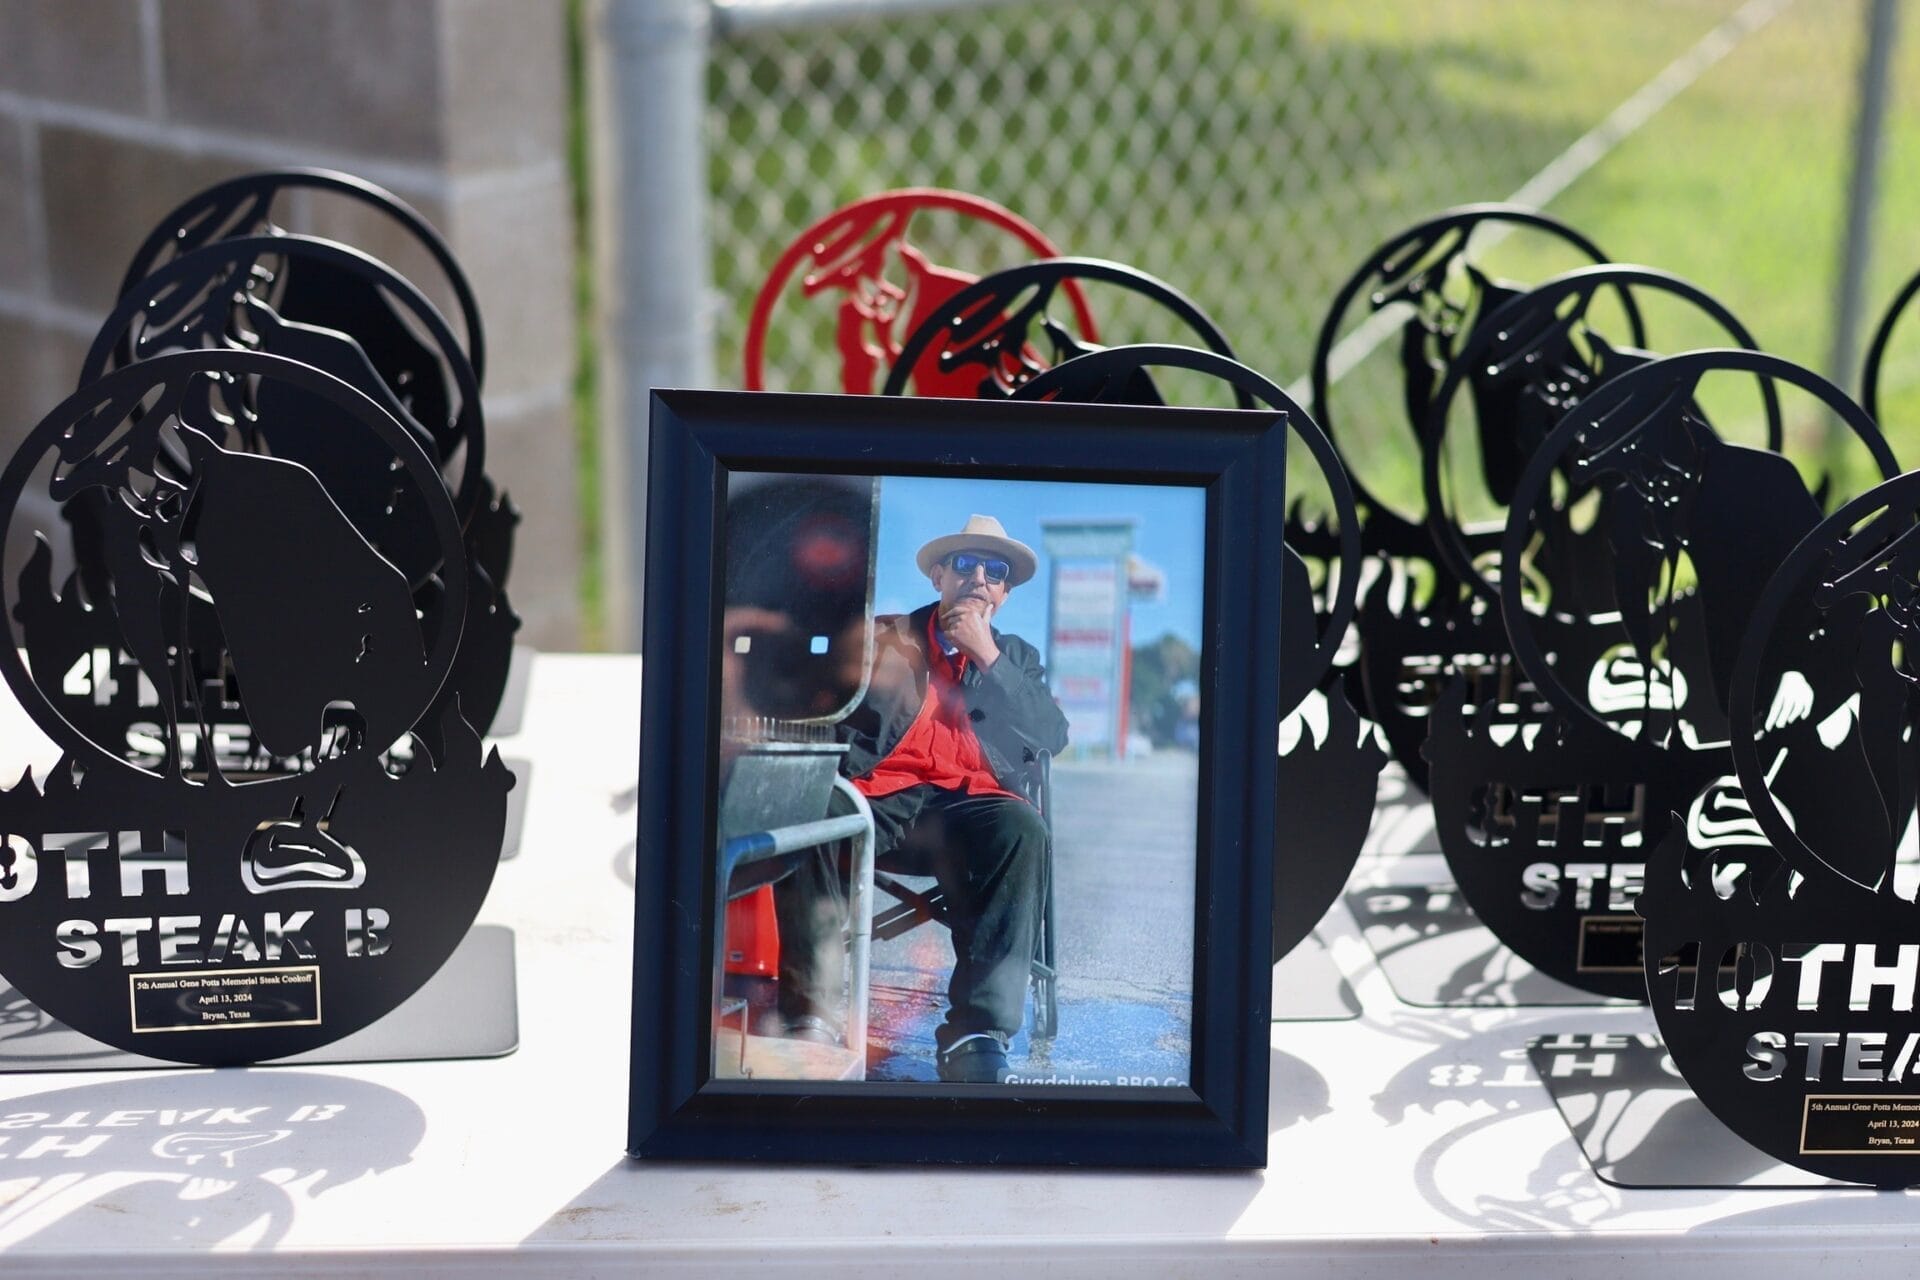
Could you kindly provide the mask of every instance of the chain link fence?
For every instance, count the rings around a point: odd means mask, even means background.
[[[950,186],[996,199],[1033,223],[1067,253],[1116,258],[1160,277],[1197,300],[1226,333],[1243,360],[1285,384],[1305,376],[1317,328],[1339,284],[1388,233],[1453,203],[1507,198],[1742,6],[1735,0],[1580,5],[1532,0],[1347,4],[1327,0],[1070,0],[1048,6],[988,7],[809,29],[748,30],[715,41],[710,65],[708,118],[719,379],[737,385],[749,307],[775,256],[806,226],[847,200],[894,186]],[[783,305],[767,343],[767,384],[771,389],[838,390],[830,298]],[[914,239],[935,262],[978,273],[1017,260],[1017,249],[995,232],[929,217],[914,224]],[[1096,303],[1106,340],[1188,340],[1137,305],[1118,297]]]
[[[1027,219],[1065,253],[1115,259],[1155,275],[1198,302],[1232,343],[1236,356],[1303,398],[1316,333],[1340,285],[1386,237],[1449,205],[1510,198],[1540,206],[1592,237],[1613,259],[1668,268],[1700,284],[1744,320],[1763,346],[1857,387],[1854,371],[1826,368],[1846,346],[1837,283],[1874,248],[1854,309],[1870,323],[1920,261],[1920,151],[1902,139],[1920,112],[1920,37],[1899,40],[1888,77],[1867,74],[1866,20],[1893,0],[1059,0],[1044,8],[978,0],[604,0],[625,72],[612,79],[627,141],[617,208],[637,231],[613,287],[626,308],[615,365],[633,385],[742,384],[748,323],[761,282],[805,228],[857,197],[900,187],[949,187],[988,197]],[[1335,353],[1338,433],[1346,456],[1375,495],[1418,511],[1417,451],[1406,429],[1394,344],[1352,340]],[[788,283],[764,339],[763,385],[772,390],[843,390],[837,291]],[[934,266],[978,275],[1032,256],[1000,231],[942,214],[915,218],[910,238]],[[607,582],[637,581],[646,466],[643,447],[619,460]],[[1108,288],[1088,290],[1104,343],[1195,340],[1146,304]],[[1882,413],[1902,457],[1920,452],[1920,337],[1889,362]],[[1493,274],[1526,283],[1584,263],[1578,255],[1518,233],[1483,258]],[[1877,194],[1858,181],[1855,115],[1866,101],[1886,101],[1887,135]],[[1226,404],[1220,390],[1190,376],[1160,382],[1173,403]],[[1661,332],[1656,350],[1723,343],[1716,330]],[[628,396],[616,436],[644,440],[642,398]],[[706,167],[707,204],[673,197]],[[613,598],[608,616],[636,619],[637,591]]]

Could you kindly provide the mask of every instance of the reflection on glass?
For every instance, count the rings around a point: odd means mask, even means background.
[[[721,668],[718,814],[721,954],[716,959],[714,1070],[717,1077],[1185,1087],[1190,1072],[1205,493],[1195,488],[993,480],[736,474],[729,480]]]

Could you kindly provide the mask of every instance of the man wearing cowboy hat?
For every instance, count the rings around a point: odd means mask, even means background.
[[[1057,753],[1067,745],[1067,722],[1049,691],[1038,652],[1030,643],[992,628],[991,620],[1012,589],[1033,577],[1037,557],[992,517],[972,514],[961,531],[928,541],[915,558],[939,598],[908,615],[879,616],[869,684],[860,705],[838,727],[849,748],[842,769],[867,797],[875,816],[878,855],[894,872],[937,876],[947,903],[955,960],[946,1022],[936,1032],[942,1080],[997,1083],[1007,1077],[1006,1045],[1020,1027],[1045,886],[1048,831],[1038,812],[1015,789],[1042,752]],[[828,1040],[838,1035],[828,1012],[842,981],[844,928],[827,869],[814,860],[776,887],[776,902],[781,938],[780,1009],[792,1035]]]

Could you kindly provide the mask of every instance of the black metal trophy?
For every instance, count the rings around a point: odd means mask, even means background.
[[[1359,331],[1348,332],[1348,314],[1365,293],[1370,326],[1386,325],[1386,338],[1397,339],[1404,419],[1409,431],[1409,457],[1416,456],[1434,394],[1460,349],[1521,286],[1496,280],[1478,265],[1480,243],[1517,231],[1540,236],[1595,264],[1608,261],[1597,245],[1564,223],[1518,205],[1482,204],[1451,209],[1401,232],[1381,244],[1338,291],[1317,338],[1310,374],[1315,414],[1338,449],[1342,432],[1332,393],[1339,352]],[[1418,786],[1426,787],[1427,763],[1422,754],[1429,713],[1450,676],[1463,673],[1475,684],[1475,702],[1498,691],[1508,667],[1496,627],[1477,629],[1462,597],[1462,584],[1434,548],[1425,515],[1397,511],[1374,492],[1343,451],[1361,513],[1364,549],[1382,565],[1362,599],[1358,616],[1359,656],[1351,677],[1353,697],[1382,728],[1394,757]],[[1504,388],[1474,370],[1472,378],[1475,411],[1487,422],[1516,420],[1525,412],[1512,388]],[[1624,303],[1630,345],[1645,345],[1639,315],[1628,298]],[[1494,548],[1496,528],[1469,534],[1470,558]],[[1513,473],[1519,461],[1493,452],[1487,457],[1489,473]],[[1500,441],[1500,431],[1483,431],[1483,444]]]
[[[1180,369],[1202,374],[1229,387],[1238,406],[1282,408],[1324,476],[1338,514],[1331,538],[1324,527],[1290,520],[1283,576],[1289,606],[1282,636],[1282,704],[1288,713],[1303,708],[1277,770],[1287,828],[1277,835],[1274,959],[1278,961],[1308,934],[1340,891],[1362,847],[1371,819],[1378,772],[1385,758],[1343,694],[1324,687],[1353,614],[1361,567],[1360,528],[1343,466],[1312,418],[1270,380],[1234,360],[1228,339],[1198,304],[1169,284],[1125,264],[1094,258],[1057,258],[1010,267],[963,287],[909,336],[889,374],[884,390],[898,395],[931,352],[944,378],[977,372],[976,395],[1124,404],[1164,404],[1151,370]],[[1104,348],[1056,305],[1057,292],[1084,284],[1108,285],[1151,305],[1153,313],[1196,335],[1206,348],[1151,344]],[[1307,560],[1292,544],[1304,542],[1322,565],[1326,599],[1317,598]]]
[[[135,253],[123,280],[120,303],[88,358],[86,378],[158,351],[213,345],[283,354],[318,366],[372,396],[417,434],[453,483],[473,581],[466,636],[444,697],[460,699],[462,715],[484,735],[493,726],[506,692],[513,637],[520,624],[505,595],[519,513],[484,473],[484,427],[479,394],[486,368],[484,330],[474,293],[450,248],[421,215],[390,192],[347,174],[320,169],[286,169],[247,174],[209,187],[165,215]],[[353,206],[400,230],[428,259],[459,314],[450,321],[416,285],[386,265],[343,245],[289,233],[282,212],[296,201],[317,199]],[[353,469],[352,444],[339,442],[304,459],[335,490],[325,468]],[[379,499],[372,484],[344,487]]]
[[[422,215],[390,191],[349,174],[313,167],[252,172],[218,183],[191,196],[161,218],[131,258],[119,291],[123,297],[170,260],[220,240],[288,233],[287,218],[276,219],[276,210],[302,197],[340,198],[397,227],[432,259],[455,303],[463,331],[461,347],[478,381],[484,381],[486,362],[485,337],[479,309],[472,288],[449,246]],[[305,275],[295,268],[282,280],[281,314],[310,324],[355,334],[383,356],[401,357],[409,348],[405,327],[371,280],[358,287],[318,272]],[[377,361],[384,375],[397,374],[404,365]]]
[[[1543,973],[1597,995],[1640,1000],[1639,922],[1631,909],[1642,863],[1641,842],[1665,820],[1659,801],[1684,803],[1704,780],[1662,759],[1674,716],[1694,750],[1725,750],[1725,719],[1692,657],[1702,641],[1701,592],[1682,588],[1670,603],[1681,617],[1656,639],[1647,597],[1675,586],[1654,574],[1688,537],[1738,537],[1741,522],[1768,518],[1763,508],[1700,511],[1711,531],[1648,510],[1648,486],[1685,487],[1687,481],[1656,468],[1689,465],[1694,453],[1650,463],[1641,436],[1608,437],[1630,419],[1581,428],[1564,416],[1600,389],[1656,357],[1609,342],[1590,317],[1599,296],[1671,297],[1699,310],[1748,348],[1751,336],[1725,308],[1684,280],[1642,267],[1597,266],[1558,277],[1499,306],[1464,344],[1431,401],[1423,459],[1430,531],[1439,561],[1467,589],[1467,601],[1444,624],[1483,652],[1510,651],[1507,680],[1470,703],[1465,689],[1448,691],[1431,718],[1427,750],[1436,829],[1455,882],[1478,917],[1516,954]],[[1493,502],[1511,505],[1506,551],[1474,555],[1444,480],[1449,408],[1472,377],[1477,395],[1498,394],[1508,411],[1480,414],[1480,478]],[[1770,449],[1779,447],[1779,416],[1771,382],[1762,380]],[[1743,449],[1766,474],[1794,471],[1786,460]],[[1703,419],[1688,418],[1702,448],[1719,443]],[[1582,502],[1593,509],[1589,524],[1573,515]],[[1661,421],[1646,434],[1681,430]]]
[[[1844,506],[1801,539],[1765,586],[1739,644],[1728,681],[1732,763],[1742,823],[1733,840],[1693,822],[1675,824],[1651,855],[1639,908],[1646,921],[1645,973],[1658,1023],[1674,1062],[1706,1107],[1743,1138],[1776,1159],[1823,1176],[1884,1187],[1911,1187],[1920,1174],[1920,1018],[1914,1009],[1920,934],[1913,884],[1896,875],[1896,851],[1914,816],[1916,787],[1916,600],[1920,600],[1920,473],[1886,482]]]
[[[1336,532],[1290,520],[1283,576],[1288,607],[1282,635],[1282,705],[1287,713],[1303,708],[1277,770],[1286,830],[1276,834],[1275,962],[1305,938],[1338,894],[1357,859],[1371,820],[1377,779],[1385,757],[1342,692],[1324,687],[1353,616],[1361,566],[1360,530],[1344,469],[1325,436],[1306,412],[1270,380],[1234,360],[1227,337],[1196,302],[1162,280],[1121,263],[1094,258],[1056,258],[1006,268],[962,288],[908,337],[888,375],[884,392],[899,395],[932,354],[936,373],[949,379],[976,372],[979,397],[1153,405],[1166,403],[1151,374],[1155,368],[1189,370],[1225,384],[1241,409],[1263,404],[1285,410],[1333,494]],[[1134,296],[1205,343],[1207,349],[1153,343],[1104,348],[1057,305],[1056,294],[1083,284],[1104,285]],[[1292,544],[1307,541],[1322,562],[1325,599],[1314,590],[1308,562]]]
[[[1292,731],[1279,757],[1277,811],[1283,818],[1275,834],[1273,959],[1277,962],[1306,937],[1341,891],[1359,855],[1371,823],[1378,776],[1386,757],[1331,674],[1353,614],[1361,567],[1360,530],[1351,487],[1329,441],[1306,412],[1269,379],[1221,354],[1184,347],[1138,344],[1091,351],[1032,376],[1014,393],[1017,399],[1054,399],[1090,403],[1134,403],[1133,396],[1154,392],[1149,370],[1165,367],[1199,372],[1227,383],[1242,400],[1286,411],[1290,427],[1318,465],[1331,496],[1338,560],[1324,568],[1325,594],[1315,592],[1307,561],[1291,546],[1296,524],[1290,520],[1282,574],[1283,603],[1280,646],[1282,726]]]
[[[1088,282],[1113,287],[1152,305],[1155,315],[1176,321],[1213,352],[1231,358],[1234,353],[1224,334],[1197,304],[1168,283],[1124,264],[1103,259],[1069,257],[1047,259],[1003,269],[962,288],[909,336],[888,374],[883,393],[897,396],[906,390],[909,377],[933,354],[938,374],[956,378],[978,370],[977,396],[1012,395],[1045,369],[1101,348],[1090,327],[1073,323],[1082,307],[1078,286]],[[1133,376],[1142,380],[1121,403],[1163,404],[1143,366],[1136,365]],[[1054,295],[1065,291],[1073,315],[1061,314]],[[1248,392],[1235,387],[1239,408],[1254,407]],[[1045,336],[1048,350],[1044,354],[1035,344],[1035,327]]]
[[[447,321],[415,287],[379,262],[347,246],[287,234],[222,240],[173,259],[121,299],[96,338],[83,368],[83,383],[120,364],[172,350],[258,350],[295,359],[340,378],[377,401],[447,473],[470,564],[483,555],[503,570],[511,556],[511,531],[518,514],[493,498],[484,471],[484,432],[478,383]],[[354,431],[326,433],[306,429],[308,392],[271,381],[260,387],[259,419],[247,425],[245,447],[298,461],[312,472],[423,597],[439,589],[433,579],[440,557],[419,498],[376,479],[390,461],[378,441]],[[475,572],[459,658],[437,708],[441,712],[458,700],[462,714],[483,734],[491,724],[507,683],[514,633],[519,623],[494,579]],[[406,356],[369,349],[356,334],[287,319],[279,313],[280,285],[300,280],[337,280],[348,294],[368,294],[405,319]],[[100,494],[71,500],[65,508],[83,581],[99,572]],[[93,721],[114,716],[113,704],[76,708],[74,713]],[[101,728],[102,740],[127,733],[125,723]]]
[[[430,978],[468,932],[496,866],[511,776],[451,707],[441,713],[432,749],[419,731],[456,660],[469,595],[461,529],[438,468],[395,416],[345,382],[295,361],[256,352],[203,350],[158,355],[110,373],[69,398],[40,423],[0,476],[0,528],[8,539],[40,539],[19,581],[0,590],[19,633],[43,633],[50,615],[113,624],[104,665],[0,644],[0,672],[24,709],[63,753],[47,775],[0,793],[0,973],[46,1013],[111,1046],[150,1057],[213,1064],[273,1059],[332,1042],[386,1014]],[[438,558],[427,598],[351,514],[356,505],[298,462],[251,449],[272,405],[272,430],[377,440],[384,481],[421,512]],[[19,520],[29,488],[63,504],[96,495],[101,595],[76,574],[56,596],[46,535]],[[85,697],[139,707],[148,718],[150,758],[136,760],[127,740],[99,740],[62,711],[85,683]],[[412,767],[396,771],[384,748],[412,734]],[[256,751],[282,767],[255,773]]]
[[[1631,909],[1646,874],[1647,851],[1663,839],[1675,814],[1710,842],[1724,842],[1743,831],[1729,753],[1728,683],[1738,636],[1770,571],[1820,518],[1820,502],[1792,461],[1775,452],[1726,442],[1708,424],[1697,390],[1707,374],[1752,376],[1808,392],[1848,426],[1883,475],[1898,469],[1874,425],[1836,388],[1786,360],[1752,351],[1693,352],[1639,366],[1602,385],[1574,408],[1535,453],[1516,487],[1501,552],[1500,600],[1516,664],[1549,712],[1545,717],[1489,705],[1465,723],[1457,701],[1436,718],[1436,741],[1446,725],[1445,777],[1434,777],[1437,824],[1464,833],[1447,851],[1462,887],[1489,926],[1534,965],[1562,981],[1598,994],[1644,1000],[1640,926]],[[1568,607],[1551,581],[1540,599],[1523,567],[1530,548],[1565,540],[1574,510],[1587,508],[1602,551],[1580,617],[1555,617]],[[1776,690],[1783,718],[1814,690],[1795,681]]]
[[[1915,273],[1897,292],[1877,325],[1864,359],[1861,380],[1861,404],[1875,421],[1884,424],[1880,399],[1880,385],[1882,373],[1893,338],[1916,298],[1920,298],[1920,273]]]

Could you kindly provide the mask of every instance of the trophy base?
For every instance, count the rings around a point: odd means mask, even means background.
[[[473,927],[441,969],[407,1000],[375,1022],[332,1043],[299,1054],[255,1064],[265,1066],[312,1066],[368,1062],[500,1057],[518,1048],[515,940],[510,927],[482,923]],[[0,984],[0,1071],[89,1071],[176,1068],[201,1069],[189,1064],[155,1059],[111,1048],[50,1018],[12,990]]]

